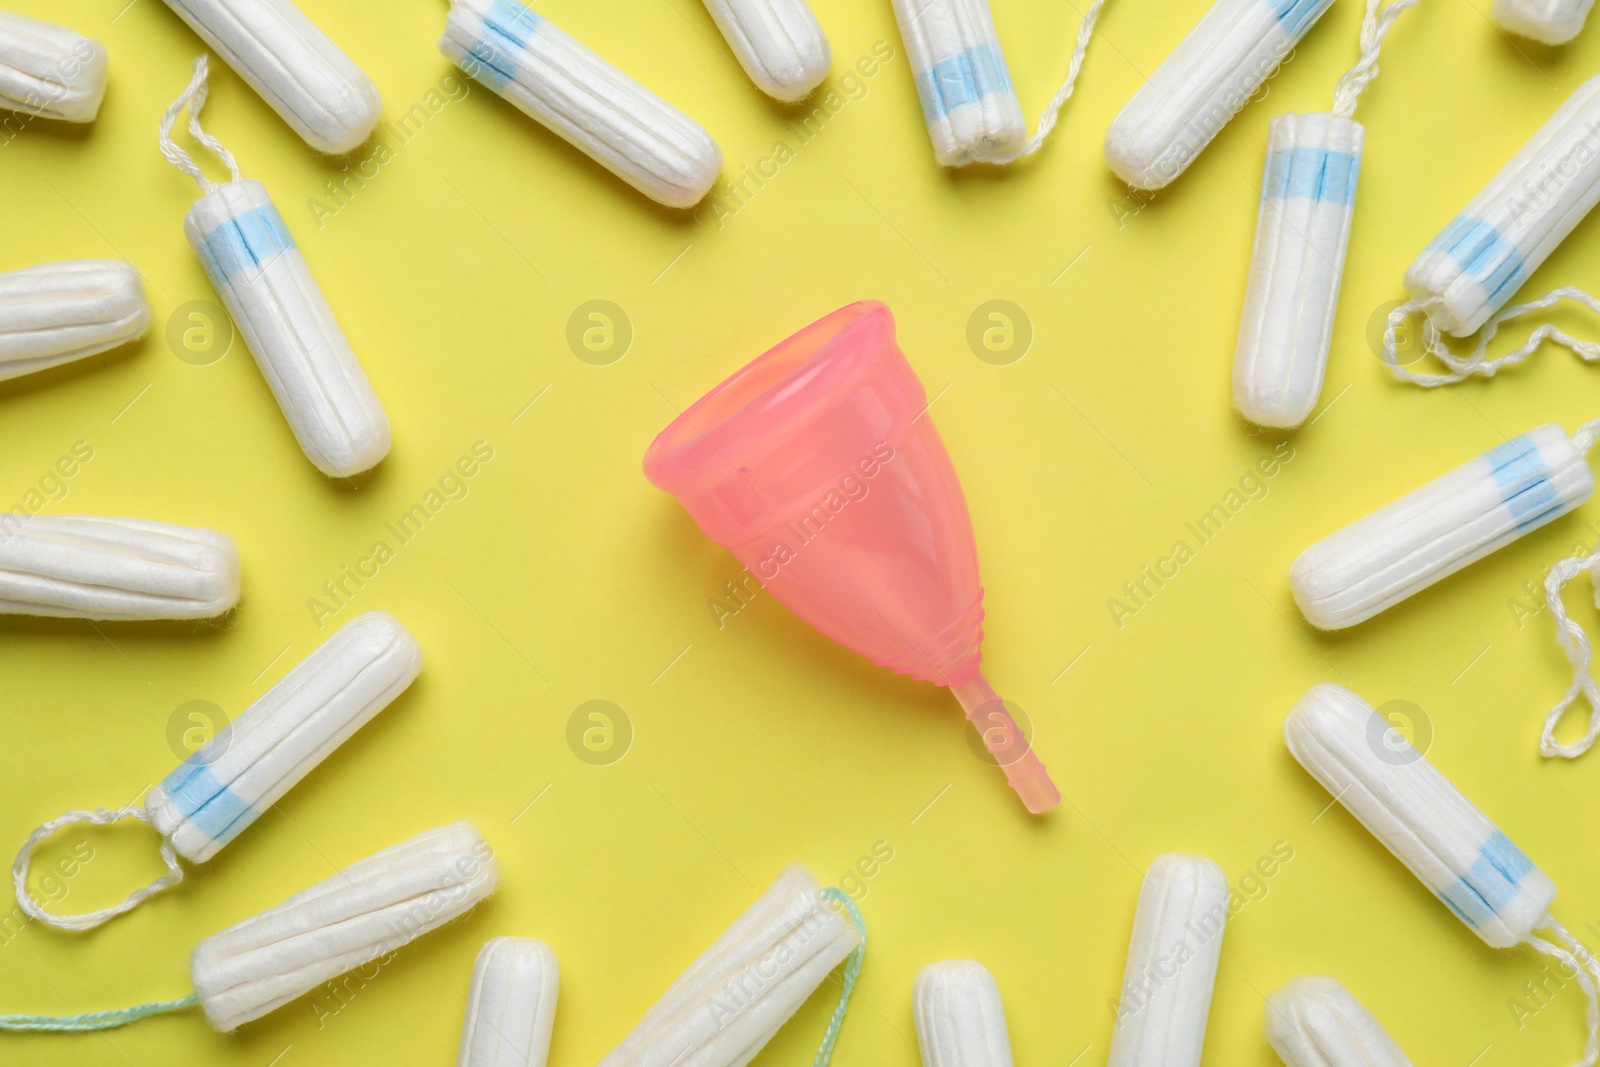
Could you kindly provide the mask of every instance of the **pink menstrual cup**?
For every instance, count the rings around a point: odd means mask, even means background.
[[[677,496],[705,534],[732,552],[779,600],[822,633],[884,667],[951,688],[1030,812],[1046,811],[1061,799],[1046,770],[980,670],[982,595],[970,518],[955,471],[930,416],[926,392],[896,343],[892,314],[881,302],[852,303],[814,323],[751,362],[700,399],[651,442],[643,467],[651,483]]]

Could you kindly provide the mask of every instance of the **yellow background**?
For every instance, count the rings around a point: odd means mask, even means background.
[[[552,1065],[593,1064],[787,862],[836,883],[882,841],[894,856],[863,884],[871,948],[837,1063],[914,1065],[910,986],[921,965],[955,956],[982,959],[1002,987],[1019,1064],[1104,1063],[1141,871],[1162,851],[1202,852],[1239,880],[1281,841],[1294,851],[1228,927],[1210,1023],[1207,1063],[1268,1065],[1262,996],[1302,973],[1334,973],[1372,1008],[1419,1064],[1570,1063],[1582,1047],[1582,995],[1570,984],[1519,1028],[1508,1006],[1543,958],[1486,948],[1338,807],[1283,749],[1281,719],[1312,682],[1340,680],[1373,702],[1413,701],[1436,762],[1562,887],[1555,911],[1575,932],[1600,919],[1600,857],[1593,846],[1600,754],[1569,764],[1537,756],[1538,723],[1569,677],[1546,615],[1518,621],[1509,602],[1600,523],[1594,503],[1352,633],[1315,635],[1292,606],[1285,570],[1317,538],[1530,426],[1597,416],[1595,370],[1549,350],[1501,379],[1428,393],[1392,382],[1368,345],[1374,311],[1400,298],[1403,267],[1600,61],[1600,29],[1558,52],[1507,40],[1487,21],[1488,0],[1427,0],[1399,22],[1360,112],[1368,148],[1322,417],[1291,438],[1294,459],[1140,612],[1117,627],[1106,604],[1279,443],[1233,415],[1229,379],[1268,119],[1285,110],[1323,110],[1355,55],[1361,5],[1339,0],[1286,67],[1175,185],[1143,207],[1106,171],[1100,143],[1111,117],[1206,8],[1206,0],[1110,0],[1075,98],[1040,156],[1004,172],[952,173],[935,166],[888,2],[814,0],[841,73],[886,41],[893,58],[804,146],[738,69],[698,0],[542,0],[538,9],[702,122],[723,147],[728,178],[789,142],[795,157],[732,214],[661,210],[483,88],[448,104],[320,229],[308,203],[343,166],[310,151],[229,69],[216,64],[205,122],[276,199],[392,417],[395,446],[377,472],[350,485],[325,479],[302,457],[241,343],[206,367],[176,359],[165,330],[180,305],[214,296],[179,228],[197,190],[157,153],[156,124],[202,45],[158,0],[11,0],[8,6],[68,23],[110,49],[110,90],[91,128],[37,122],[0,150],[0,270],[61,258],[125,256],[144,273],[155,317],[148,338],[114,354],[0,386],[0,505],[12,506],[79,440],[95,452],[47,512],[145,516],[226,530],[243,553],[244,600],[221,625],[100,625],[21,618],[0,620],[1,844],[68,808],[125,805],[174,765],[168,725],[194,699],[236,713],[359,611],[391,610],[417,635],[427,658],[420,682],[183,887],[86,937],[24,924],[0,945],[0,1010],[65,1014],[185,995],[191,945],[367,854],[444,821],[472,819],[499,852],[501,890],[466,920],[410,946],[344,1005],[324,991],[226,1037],[189,1012],[94,1036],[0,1036],[0,1061],[35,1064],[450,1062],[474,953],[493,934],[545,938],[563,968]],[[645,446],[680,408],[772,343],[839,305],[868,296],[887,301],[967,490],[987,591],[987,675],[1028,714],[1066,802],[1036,822],[969,748],[950,695],[875,668],[810,631],[766,595],[718,628],[707,604],[740,569],[638,471]],[[307,11],[375,78],[392,121],[452,72],[436,51],[444,3],[305,0]],[[480,440],[495,458],[321,630],[306,604]],[[1030,124],[1058,82],[1080,16],[1073,4],[994,0],[995,18]],[[96,857],[67,883],[66,910],[103,906],[160,871],[149,832],[127,824],[89,837]],[[625,357],[606,367],[580,362],[565,339],[573,309],[599,298],[622,306],[635,333]],[[993,367],[968,349],[968,317],[992,298],[1023,307],[1035,336],[1021,361]],[[568,716],[596,698],[624,708],[635,737],[621,761],[594,767],[568,749]],[[837,993],[827,984],[757,1062],[808,1064]],[[1526,292],[1594,281],[1593,218],[1546,263]],[[46,864],[84,837],[68,830],[40,854]],[[1563,311],[1555,319],[1590,337],[1595,324]]]

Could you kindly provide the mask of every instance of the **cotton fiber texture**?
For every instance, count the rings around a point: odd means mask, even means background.
[[[750,79],[765,93],[781,102],[794,103],[808,96],[827,75],[832,59],[829,42],[806,0],[704,0],[707,8]]]
[[[1130,186],[1143,190],[1160,189],[1178,177],[1255,93],[1330,6],[1333,0],[1217,0],[1191,31],[1144,82],[1114,120],[1105,140],[1105,152],[1112,171]]]
[[[1580,33],[1593,6],[1594,0],[1493,0],[1492,19],[1502,30],[1548,45],[1560,45],[1570,42]]]
[[[1244,418],[1260,426],[1287,428],[1299,426],[1314,409],[1324,381],[1350,232],[1364,136],[1363,128],[1353,120],[1323,113],[1282,115],[1271,121],[1255,243],[1235,359],[1233,384],[1235,405]]]
[[[1402,1051],[1369,1011],[1335,979],[1323,977],[1299,978],[1268,997],[1266,1011],[1266,1033],[1272,1046],[1287,1067],[1413,1067]]]
[[[1580,506],[1591,497],[1595,482],[1580,446],[1557,425],[1544,425],[1501,445],[1312,545],[1292,565],[1289,576],[1296,602],[1309,621],[1322,630],[1336,630],[1358,624]]]
[[[146,795],[145,803],[154,829],[170,839],[178,853],[192,863],[205,862],[259,817],[348,738],[405,690],[420,672],[422,657],[418,643],[394,617],[380,611],[360,616],[340,629]]]
[[[1168,854],[1157,857],[1145,874],[1139,896],[1120,1005],[1111,1042],[1108,1067],[1199,1067],[1229,906],[1230,889],[1225,875],[1215,863],[1202,857]]]
[[[0,380],[10,379],[85,358],[128,343],[145,334],[151,316],[141,276],[133,266],[120,260],[79,260],[43,264],[0,274]]]
[[[482,947],[474,965],[458,1059],[458,1067],[546,1067],[559,989],[558,961],[548,944],[522,937],[495,937]]]
[[[201,1008],[216,1030],[230,1031],[293,1001],[339,975],[392,952],[466,912],[494,891],[498,873],[492,850],[471,823],[458,822],[423,833],[362,860],[268,910],[205,939],[193,951],[190,970]]]
[[[924,1067],[1014,1067],[1003,1005],[997,983],[981,963],[969,959],[930,964],[919,973],[913,989],[914,1021]]]
[[[45,118],[77,123],[92,122],[97,115],[106,87],[108,59],[103,46],[63,26],[14,13],[0,11],[0,109]]]
[[[180,17],[315,150],[334,155],[347,153],[364,143],[379,121],[382,103],[371,79],[290,0],[165,0]]]
[[[600,1062],[599,1067],[742,1067],[753,1059],[826,978],[860,943],[860,934],[825,902],[813,877],[801,867],[791,867],[698,959],[674,983],[622,1042]]]
[[[237,604],[240,586],[239,556],[233,540],[216,531],[135,518],[30,515],[0,514],[0,613],[116,621],[208,619],[225,614]]]
[[[457,0],[451,9],[439,50],[468,75],[546,126],[644,194],[667,206],[686,209],[699,203],[713,186],[723,161],[719,147],[697,123],[517,0]]]

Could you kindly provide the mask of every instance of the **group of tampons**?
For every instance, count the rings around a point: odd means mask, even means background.
[[[12,878],[22,908],[61,929],[88,930],[170,886],[218,851],[409,685],[422,666],[418,644],[394,617],[375,612],[351,621],[132,807],[71,812],[38,828],[19,852]],[[355,476],[388,452],[389,420],[264,186],[243,178],[231,154],[199,125],[208,69],[202,56],[188,87],[160,121],[160,149],[204,191],[185,219],[184,233],[253,354],[307,457],[329,477]],[[465,913],[496,888],[495,854],[471,825],[455,822],[393,846],[200,943],[191,957],[195,995],[124,1010],[65,1017],[0,1015],[0,1030],[92,1030],[198,1004],[213,1027],[229,1032]],[[1553,339],[1593,361],[1600,347],[1541,325],[1520,349],[1490,360],[1485,352],[1501,321],[1569,298],[1598,307],[1574,288],[1508,307],[1511,296],[1600,199],[1600,77],[1583,85],[1420,255],[1403,278],[1411,299],[1391,316],[1383,357],[1397,376],[1428,387],[1493,373]],[[1549,915],[1555,885],[1441,774],[1353,692],[1320,684],[1299,701],[1284,726],[1289,749],[1311,774],[1491,947],[1527,944],[1562,961],[1591,1000],[1584,1067],[1600,1059],[1596,960]],[[1292,429],[1313,411],[1324,377],[1365,132],[1351,117],[1394,19],[1418,0],[1367,1],[1358,63],[1338,84],[1330,113],[1282,115],[1271,122],[1257,233],[1236,357],[1235,403],[1252,423]],[[1573,434],[1543,425],[1312,545],[1290,569],[1292,590],[1308,621],[1325,630],[1356,625],[1584,503],[1595,486],[1583,456],[1600,436],[1600,419]],[[670,987],[601,1067],[742,1067],[843,961],[843,995],[818,1061],[826,1062],[860,964],[865,932],[853,903],[791,868]],[[439,48],[464,70],[662,205],[696,205],[716,181],[722,154],[702,127],[515,0],[456,0]],[[135,519],[28,516],[0,529],[0,612],[126,620],[210,618],[230,611],[239,596],[238,552],[224,534]],[[1329,8],[1333,0],[1218,0],[1113,121],[1105,145],[1112,170],[1136,189],[1156,190],[1176,179]],[[1168,854],[1150,865],[1141,892],[1109,1060],[1114,1067],[1198,1065],[1231,894],[1220,869],[1208,859]],[[985,0],[892,0],[939,164],[1006,163],[1038,150],[1071,92],[1103,0],[1088,8],[1065,81],[1030,138]],[[363,144],[380,118],[372,81],[289,0],[167,0],[169,6],[315,149],[335,155]],[[138,271],[121,261],[69,261],[0,274],[0,380],[100,353],[139,337],[151,318]],[[545,1064],[557,996],[556,958],[540,941],[497,936],[477,956],[460,1050],[461,1064]],[[168,874],[111,908],[72,917],[48,912],[26,885],[34,846],[68,823],[141,819],[157,831]],[[0,12],[0,107],[51,120],[91,122],[104,92],[108,58],[101,46],[57,25]],[[1290,1067],[1392,1067],[1410,1062],[1374,1018],[1334,979],[1303,978],[1268,999],[1267,1037]],[[802,101],[826,79],[831,48],[805,0],[705,0],[751,81],[780,102]],[[915,1029],[928,1067],[1010,1067],[1012,1055],[996,983],[980,963],[932,964],[914,984]],[[1600,557],[1560,561],[1547,579],[1550,608],[1576,677],[1545,721],[1543,753],[1576,757],[1600,736],[1600,688],[1589,673],[1589,642],[1562,609],[1561,585],[1589,569],[1600,591]],[[1577,35],[1594,0],[1493,0],[1499,27],[1550,45]],[[1426,349],[1447,371],[1422,375],[1399,364],[1397,326],[1420,311]],[[232,180],[210,181],[170,136],[185,107],[192,136],[226,164]],[[1553,727],[1581,693],[1592,708],[1586,736],[1559,744]],[[1476,336],[1475,348],[1461,356],[1444,339]]]

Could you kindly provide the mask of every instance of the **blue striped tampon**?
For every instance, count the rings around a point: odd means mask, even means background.
[[[244,180],[231,153],[199,126],[198,116],[206,98],[207,58],[201,55],[189,86],[162,117],[160,146],[168,161],[196,180],[204,193],[184,219],[184,233],[222,302],[230,314],[306,456],[326,475],[347,478],[375,466],[388,452],[391,434],[387,416],[315,279],[261,182]],[[171,138],[172,125],[184,107],[190,111],[189,132],[227,164],[233,180],[220,184],[209,180]]]
[[[1595,0],[1494,0],[1491,17],[1495,24],[1505,31],[1549,45],[1561,45],[1569,42],[1581,33]]]
[[[1405,738],[1357,695],[1336,685],[1320,684],[1304,695],[1287,718],[1284,728],[1286,744],[1298,762],[1488,946],[1505,949],[1525,943],[1564,962],[1589,997],[1587,1048],[1582,1065],[1594,1065],[1600,1040],[1594,975],[1600,975],[1600,965],[1549,913],[1557,891],[1552,881]],[[1558,945],[1535,932],[1547,928]]]
[[[1357,65],[1338,82],[1332,112],[1279,115],[1270,126],[1254,250],[1236,349],[1233,382],[1236,409],[1252,424],[1280,428],[1296,428],[1312,413],[1323,386],[1349,240],[1365,130],[1353,118],[1360,92],[1376,77],[1379,46],[1396,17],[1418,0],[1395,0],[1380,11],[1380,0],[1368,0],[1361,33],[1362,55]]]
[[[1592,495],[1595,482],[1584,455],[1594,442],[1595,426],[1584,427],[1575,440],[1554,424],[1541,426],[1497,447],[1312,545],[1291,565],[1290,580],[1296,602],[1308,620],[1322,630],[1337,630],[1358,624],[1580,506]]]
[[[458,0],[452,6],[439,48],[442,54],[470,76],[563,138],[659,204],[686,209],[700,203],[715,182],[722,163],[721,150],[700,125],[517,0]]]
[[[1094,0],[1081,22],[1065,81],[1055,94],[1031,139],[994,24],[988,0],[891,0],[938,164],[958,167],[977,162],[1004,164],[1038,151],[1053,128],[1062,105],[1070,97],[1104,0]]]
[[[1132,187],[1144,190],[1161,189],[1179,176],[1266,81],[1331,4],[1333,0],[1218,0],[1137,91],[1114,120],[1106,136],[1105,151],[1111,170]]]
[[[1570,348],[1587,360],[1600,359],[1600,344],[1576,340],[1547,323],[1540,325],[1520,348],[1488,360],[1485,350],[1503,322],[1568,298],[1597,310],[1600,304],[1581,290],[1562,287],[1532,302],[1508,304],[1526,281],[1600,201],[1600,79],[1599,75],[1582,84],[1526,144],[1424,249],[1403,275],[1410,299],[1390,314],[1382,356],[1397,378],[1430,387],[1461,381],[1473,375],[1492,376],[1501,368],[1524,361],[1546,338]],[[1426,316],[1422,337],[1426,352],[1447,366],[1448,373],[1415,372],[1400,364],[1397,353],[1399,324],[1417,311]],[[1443,334],[1464,338],[1476,333],[1479,339],[1466,355],[1453,354]]]
[[[184,875],[177,856],[195,864],[206,862],[279,800],[327,756],[405,690],[421,670],[421,651],[412,635],[391,615],[374,611],[345,625],[147,793],[143,803],[115,811],[71,812],[34,831],[19,853],[12,875],[19,902],[34,917],[59,928],[87,930],[133,908],[153,894],[178,883]],[[47,912],[26,887],[29,858],[36,843],[71,822],[107,823],[130,817],[149,823],[163,838],[161,852],[170,873],[111,908],[76,917]]]

